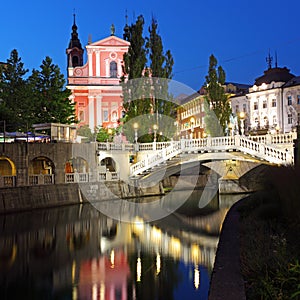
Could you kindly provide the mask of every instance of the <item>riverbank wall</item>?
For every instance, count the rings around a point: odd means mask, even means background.
[[[85,202],[102,201],[113,199],[117,197],[122,198],[132,198],[136,197],[161,195],[164,194],[164,190],[162,182],[150,187],[141,189],[122,181],[112,181],[110,182],[74,183],[62,184],[46,185],[26,186],[10,188],[0,188],[0,213],[7,213],[44,208],[83,203]]]

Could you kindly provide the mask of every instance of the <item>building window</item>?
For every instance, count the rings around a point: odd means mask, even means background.
[[[254,110],[258,110],[258,102],[254,102]]]
[[[118,112],[114,111],[113,110],[111,118],[112,122],[116,122],[117,120],[117,113]]]
[[[114,61],[113,60],[110,64],[110,77],[113,78],[117,78],[117,63]]]
[[[288,106],[292,105],[292,96],[288,96],[287,99],[287,105],[290,105]]]
[[[300,102],[300,95],[297,95],[297,103],[299,106]]]
[[[273,125],[277,124],[277,119],[275,115],[274,115],[272,119],[273,123]]]
[[[292,124],[292,114],[288,114],[288,124]]]
[[[264,109],[267,108],[267,101],[263,101],[263,107]]]
[[[85,120],[84,115],[84,111],[79,111],[79,121],[84,121]]]
[[[243,107],[243,112],[246,112],[246,104],[244,102]]]
[[[236,105],[235,110],[237,114],[239,111],[239,105]]]
[[[276,107],[277,105],[276,98],[272,99],[272,107]]]
[[[264,126],[266,126],[266,128],[269,124],[268,117],[265,116],[264,119]]]
[[[103,122],[108,122],[109,121],[108,116],[108,110],[103,110]]]
[[[300,113],[298,113],[297,118],[298,124],[300,124]]]

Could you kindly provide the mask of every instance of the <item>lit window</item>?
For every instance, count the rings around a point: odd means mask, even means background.
[[[288,124],[292,124],[292,114],[288,114]]]
[[[264,109],[267,108],[267,101],[263,101],[263,107]]]
[[[289,106],[292,105],[292,96],[288,96],[287,99],[287,103]]]

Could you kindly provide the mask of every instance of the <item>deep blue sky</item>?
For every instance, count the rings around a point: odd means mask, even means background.
[[[133,23],[140,14],[144,16],[146,23],[146,31],[150,23],[152,15],[157,19],[165,50],[170,49],[175,61],[173,79],[185,84],[194,89],[198,89],[204,82],[208,67],[209,54],[214,54],[226,73],[228,81],[253,84],[255,79],[260,76],[267,67],[266,60],[269,50],[274,58],[277,50],[278,63],[280,67],[287,66],[294,75],[300,75],[300,27],[299,22],[300,0],[283,1],[277,0],[243,0],[211,1],[189,0],[182,1],[158,0],[147,1],[141,0],[110,0],[106,1],[94,0],[15,0],[1,0],[0,30],[1,34],[0,61],[5,62],[10,55],[11,50],[17,49],[25,65],[30,71],[34,68],[38,69],[42,61],[46,56],[50,56],[55,64],[59,65],[62,72],[66,75],[66,58],[65,51],[70,40],[74,8],[76,14],[79,36],[83,46],[87,45],[88,35],[92,35],[92,41],[96,41],[106,37],[110,34],[110,27],[113,22],[116,28],[116,35],[122,37],[126,10],[128,15],[129,23]]]

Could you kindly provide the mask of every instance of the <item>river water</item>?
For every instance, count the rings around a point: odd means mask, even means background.
[[[202,191],[194,191],[188,200],[174,213],[162,219],[151,222],[138,221],[130,223],[108,217],[97,210],[93,205],[85,204],[37,210],[0,216],[0,299],[81,299],[107,299],[112,300],[139,299],[143,300],[166,299],[207,299],[208,295],[210,278],[218,242],[219,232],[228,209],[237,199],[230,197],[220,199],[217,194],[206,207],[200,209],[198,204]],[[180,198],[180,192],[176,193]]]

